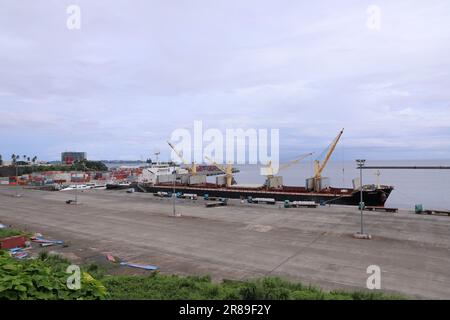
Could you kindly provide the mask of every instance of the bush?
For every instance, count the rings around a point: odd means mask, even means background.
[[[104,172],[108,171],[108,167],[104,163],[100,161],[91,161],[85,160],[80,162],[76,162],[71,165],[58,164],[48,165],[32,165],[22,166],[18,168],[19,172],[19,175],[30,174],[34,172],[53,171],[62,171],[66,172],[73,171],[100,171]]]
[[[327,292],[315,287],[289,282],[275,277],[271,277],[248,281],[237,281],[225,280],[221,283],[212,283],[210,276],[198,277],[184,277],[173,275],[161,275],[157,271],[147,276],[117,276],[105,275],[105,270],[95,264],[86,265],[83,269],[90,272],[82,272],[81,290],[74,291],[67,288],[66,280],[69,275],[66,271],[71,262],[59,256],[51,255],[44,251],[40,253],[37,259],[22,261],[15,260],[5,253],[0,251],[0,299],[118,299],[125,300],[129,299],[188,300],[260,300],[268,299],[273,300],[355,300],[404,299],[404,297],[386,295],[382,293],[334,291]],[[91,274],[95,275],[101,279],[102,283],[94,279]]]
[[[64,272],[69,265],[68,261],[57,256],[50,256],[47,254],[41,254],[38,259],[19,261],[12,258],[5,252],[0,252],[0,300],[28,300],[33,299],[40,300],[44,300],[101,299],[107,297],[106,290],[100,282],[94,279],[86,272],[82,272],[81,277],[81,290],[70,290],[65,283],[70,274]]]
[[[381,293],[349,292],[340,291],[326,292],[314,287],[289,282],[273,277],[250,281],[238,281],[224,280],[221,284],[212,283],[210,277],[186,277],[163,275],[155,273],[149,276],[107,276],[102,279],[112,299],[150,299],[173,300],[179,299],[196,300],[262,300],[266,299],[275,300],[327,300],[396,299],[401,297],[385,295]]]

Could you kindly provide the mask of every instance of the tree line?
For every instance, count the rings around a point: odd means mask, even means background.
[[[30,157],[26,155],[21,156],[16,154],[11,155],[12,164],[22,166],[20,170],[22,174],[26,174],[34,172],[47,171],[108,171],[108,167],[104,163],[100,161],[90,161],[86,160],[80,161],[76,161],[70,165],[59,164],[47,165],[41,165],[37,164],[37,156]],[[0,157],[0,165],[3,165],[3,159],[1,154]],[[22,161],[18,160],[22,159]]]
[[[22,162],[25,162],[29,164],[31,163],[34,164],[37,162],[37,156],[31,157],[26,155],[22,155]],[[11,157],[12,163],[15,164],[21,159],[21,157],[20,155],[12,154]],[[1,153],[0,156],[0,165],[3,165],[3,159]]]

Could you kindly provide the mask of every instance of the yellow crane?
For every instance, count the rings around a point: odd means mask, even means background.
[[[337,136],[333,141],[330,146],[330,148],[325,158],[321,164],[319,160],[315,160],[314,163],[314,177],[315,179],[319,179],[322,177],[322,173],[326,166],[331,156],[335,149],[335,148],[339,141],[344,131],[344,129],[342,129]]]
[[[171,142],[167,141],[167,142],[171,148],[175,153],[182,161],[185,165],[190,166],[188,169],[190,171],[191,175],[196,175],[197,173],[197,167],[194,161],[192,164],[188,164],[190,163],[184,159],[182,153],[180,152],[175,148]]]
[[[221,165],[220,165],[211,159],[207,156],[205,156],[205,159],[221,170],[226,176],[226,185],[227,187],[231,187],[232,186],[233,178],[233,170],[231,162],[227,162],[229,163],[225,167]]]
[[[314,172],[313,183],[313,187],[315,191],[320,191],[321,187],[321,184],[322,174],[325,168],[341,137],[344,131],[344,129],[343,128],[332,142],[330,146],[326,156],[322,163],[318,160],[314,160]]]
[[[312,155],[314,153],[306,153],[308,154],[304,154],[297,158],[288,162],[287,163],[280,166],[278,170],[279,171],[283,170],[299,162]],[[267,165],[268,171],[271,172],[267,175],[265,176],[268,178],[273,178],[274,176],[273,172],[272,161],[268,161],[270,162]]]

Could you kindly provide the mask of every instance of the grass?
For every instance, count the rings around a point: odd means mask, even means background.
[[[17,229],[7,228],[2,228],[4,229],[0,229],[0,239],[9,237],[13,236],[22,235],[26,235],[26,233],[22,231]]]
[[[104,276],[101,280],[109,294],[109,299],[126,300],[130,299],[137,300],[145,299],[172,300],[191,299],[196,300],[389,300],[406,299],[406,297],[380,293],[335,291],[327,292],[315,287],[290,282],[274,277],[248,281],[234,281],[226,280],[221,283],[213,283],[209,277],[183,277],[172,275],[162,275],[156,272],[148,276]]]
[[[40,251],[38,255],[37,259],[43,262],[49,267],[56,271],[64,271],[71,263],[69,260],[59,255],[54,254],[50,254],[46,251]]]
[[[197,277],[185,277],[173,275],[163,275],[158,272],[154,272],[149,275],[137,275],[129,276],[108,274],[108,268],[92,263],[81,267],[83,271],[87,272],[96,279],[94,284],[90,284],[89,290],[77,296],[71,295],[61,285],[57,291],[34,292],[30,297],[23,292],[8,292],[17,298],[25,297],[32,299],[38,297],[49,299],[58,298],[80,298],[89,299],[102,297],[114,300],[179,300],[184,299],[191,300],[388,300],[407,299],[407,297],[398,295],[390,295],[378,292],[346,291],[325,291],[320,288],[286,281],[276,277],[270,277],[246,281],[237,281],[225,280],[220,283],[214,283],[209,276]],[[56,274],[60,277],[67,277],[65,271],[70,261],[57,255],[49,255],[46,251],[42,251],[34,262],[22,262],[14,261],[19,272],[15,278],[20,279],[29,284],[31,280],[35,281],[34,276],[41,280],[47,278],[51,280]],[[0,238],[25,234],[21,230],[5,228],[0,230]],[[4,284],[0,286],[0,297],[11,284],[3,279]],[[14,260],[3,255],[4,265],[9,267]],[[32,269],[24,272],[26,265],[31,265]],[[38,290],[32,286],[30,290]],[[105,287],[107,293],[102,293]],[[19,290],[23,285],[18,285]]]
[[[133,275],[129,276],[108,274],[108,269],[97,264],[81,265],[82,270],[88,273],[98,280],[96,286],[86,293],[85,299],[103,297],[107,299],[116,300],[253,300],[389,300],[406,299],[406,297],[397,295],[389,295],[378,292],[325,291],[319,288],[291,282],[275,277],[270,277],[246,281],[237,281],[225,280],[220,283],[214,283],[209,276],[198,277],[192,276],[185,277],[174,275],[163,275],[158,272],[154,272],[148,275]],[[38,274],[42,270],[51,270],[51,277],[56,274],[63,276],[70,261],[57,255],[49,255],[45,250],[35,259],[34,268]],[[68,295],[60,288],[57,295],[66,298],[74,298]],[[105,294],[98,296],[98,288],[106,288]],[[51,299],[55,298],[55,293],[44,297]],[[25,264],[34,262],[17,262],[15,264]],[[35,294],[27,298],[40,297]]]

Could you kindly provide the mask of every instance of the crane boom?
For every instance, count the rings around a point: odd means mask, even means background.
[[[182,155],[173,145],[170,141],[167,141],[167,142],[171,148],[175,153],[182,161],[185,165],[189,165],[189,162],[184,159]],[[197,168],[195,162],[193,162],[190,168],[191,173],[192,175],[196,175],[197,171]]]
[[[205,156],[205,159],[212,163],[214,165],[226,175],[226,186],[230,188],[233,182],[233,171],[232,164],[230,163],[228,163],[226,167],[220,165],[211,159],[207,156]]]
[[[167,141],[168,144],[171,148],[184,164],[188,165],[189,164],[183,157],[181,153],[181,152],[178,151],[171,142]]]
[[[326,156],[321,165],[319,161],[320,160],[315,160],[314,164],[315,174],[315,178],[321,178],[322,173],[326,166],[331,156],[335,149],[335,148],[339,141],[344,131],[344,127],[339,133],[335,139],[334,139]]]
[[[310,156],[314,153],[306,153],[308,154],[304,154],[297,158],[286,163],[279,167],[278,171],[284,170],[285,169],[297,163],[298,163],[309,156]],[[267,165],[267,170],[268,168],[269,174],[266,176],[270,178],[274,176],[273,172],[272,161],[269,161]]]
[[[280,166],[279,170],[283,170],[297,163],[298,163],[308,157],[312,155],[314,153],[309,153],[305,154],[296,159],[292,160],[285,164],[281,166]]]

